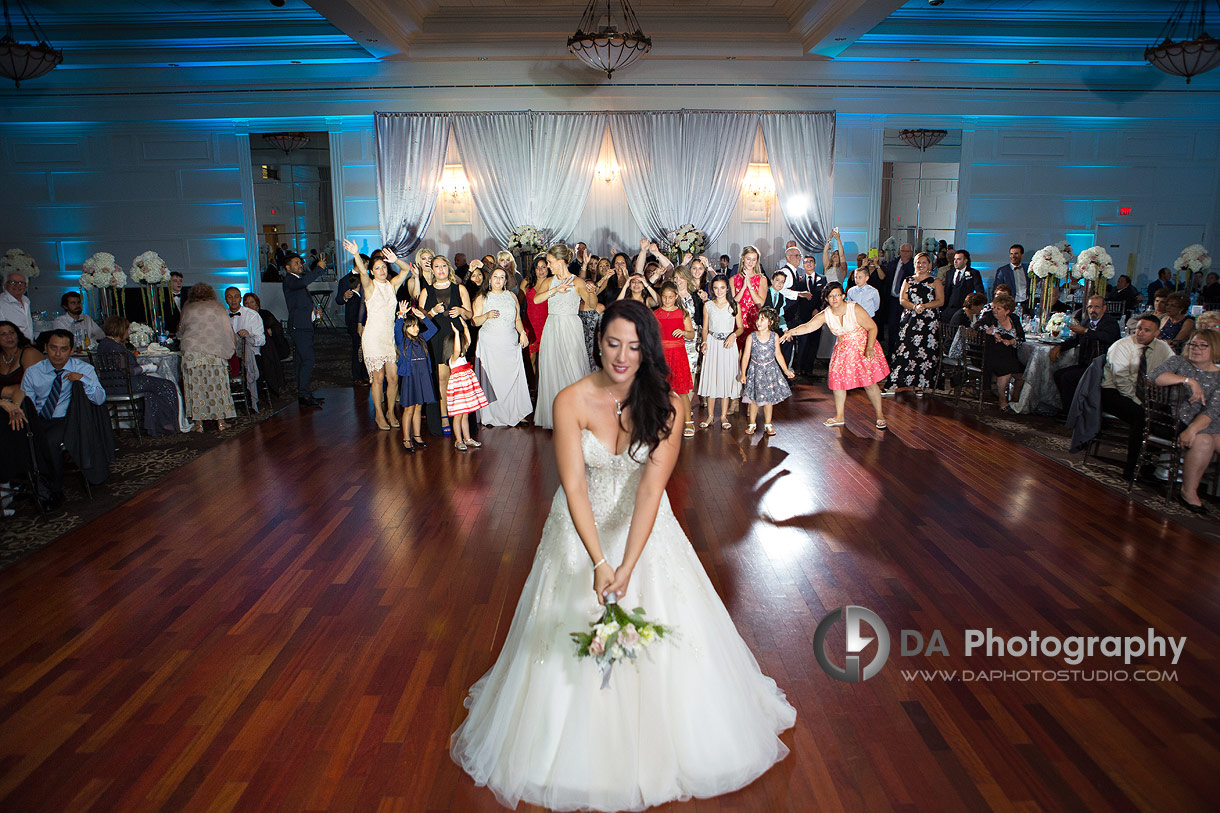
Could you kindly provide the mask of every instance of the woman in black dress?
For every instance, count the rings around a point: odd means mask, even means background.
[[[915,387],[917,396],[922,396],[923,389],[932,387],[938,362],[938,343],[939,309],[946,302],[942,282],[932,276],[932,257],[926,252],[920,252],[914,259],[915,273],[903,283],[900,293],[900,305],[904,309],[901,319],[896,350],[892,358],[891,392],[900,387]]]
[[[983,364],[984,387],[990,387],[991,377],[995,376],[1000,410],[1004,411],[1009,408],[1008,387],[1013,375],[1023,372],[1024,368],[1018,357],[1017,346],[1025,340],[1020,320],[1014,317],[1015,301],[1009,295],[999,295],[993,301],[991,311],[982,315],[975,326],[985,332],[985,350]]]
[[[433,281],[425,285],[420,293],[418,305],[433,322],[437,328],[436,333],[428,342],[431,356],[437,366],[437,383],[440,397],[447,392],[450,369],[448,362],[449,355],[445,346],[446,339],[452,340],[452,326],[457,319],[471,319],[472,309],[467,289],[455,281],[451,263],[445,256],[434,256],[431,262]],[[443,434],[450,435],[449,419],[446,398],[438,397]]]

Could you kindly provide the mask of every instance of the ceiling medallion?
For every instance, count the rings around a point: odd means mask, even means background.
[[[931,129],[905,129],[900,131],[899,138],[907,145],[918,148],[921,152],[941,142],[947,135],[947,130]]]
[[[575,32],[567,41],[568,50],[586,64],[597,70],[605,72],[609,79],[614,72],[628,66],[651,49],[651,39],[644,34],[627,0],[591,0]]]
[[[1206,72],[1220,65],[1220,41],[1205,32],[1207,0],[1181,0],[1158,37],[1157,43],[1147,48],[1144,55],[1153,67],[1172,75],[1184,77],[1188,85],[1193,76]],[[1192,4],[1190,19],[1185,21],[1184,38],[1175,41],[1172,37],[1183,21],[1187,10]],[[1220,0],[1212,0],[1217,6],[1220,11]]]
[[[0,40],[0,75],[14,81],[19,89],[21,81],[41,77],[63,62],[63,52],[52,47],[38,23],[30,14],[23,0],[15,1],[34,37],[38,40],[37,44],[21,43],[14,38],[8,0],[4,0],[3,5],[5,24],[5,34]]]

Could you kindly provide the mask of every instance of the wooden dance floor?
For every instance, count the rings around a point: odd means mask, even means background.
[[[671,806],[675,810],[1206,810],[1220,797],[1220,550],[1118,495],[923,398],[886,403],[891,431],[878,433],[861,394],[851,395],[846,429],[826,430],[830,393],[806,386],[777,410],[777,438],[710,429],[687,442],[668,491],[676,513],[746,641],[798,710],[796,729],[782,735],[792,753],[755,783],[733,795]],[[426,451],[409,457],[394,433],[376,431],[362,393],[334,390],[324,411],[302,414],[294,407],[205,455],[108,514],[0,574],[0,809],[11,811],[241,810],[492,811],[499,805],[449,760],[448,736],[463,717],[463,692],[490,666],[503,641],[557,483],[548,431],[487,430],[482,451],[460,454],[435,439]],[[964,654],[964,630],[990,628],[1002,636],[1187,636],[1182,658],[1140,657],[1130,665],[1095,654],[1075,668],[1045,654]],[[891,642],[889,661],[874,678],[853,684],[830,679],[813,656],[814,629],[828,612],[848,604],[869,608],[883,620]],[[902,656],[901,629],[943,632],[947,652]],[[903,675],[918,670],[1000,671],[983,681]],[[831,631],[831,659],[842,665],[846,647],[843,623]],[[1071,668],[1102,680],[1050,680],[1045,673]],[[1147,680],[1149,670],[1176,672],[1176,680]]]

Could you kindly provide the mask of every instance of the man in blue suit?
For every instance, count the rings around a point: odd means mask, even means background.
[[[313,317],[314,307],[308,287],[313,282],[326,270],[326,261],[323,256],[305,273],[303,261],[299,254],[293,253],[288,256],[285,266],[286,274],[283,283],[284,296],[288,311],[289,328],[293,335],[297,359],[298,402],[301,406],[320,408],[324,400],[313,395],[311,387],[311,379],[314,362],[313,331]]]
[[[1024,250],[1022,244],[1014,244],[1009,248],[1010,263],[997,268],[995,275],[993,289],[994,285],[1005,284],[1011,287],[1015,301],[1019,303],[1027,301],[1029,295],[1028,282],[1028,270],[1023,262]]]

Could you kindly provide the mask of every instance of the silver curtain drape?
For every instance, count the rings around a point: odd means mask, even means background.
[[[804,251],[818,253],[822,251],[833,222],[834,160],[836,117],[833,112],[812,113],[764,113],[759,116],[778,201],[788,227],[797,243]]]
[[[449,121],[446,115],[377,113],[375,117],[376,128],[377,186],[380,231],[383,242],[400,256],[407,257],[418,246],[427,230],[435,211],[448,143]]]
[[[551,242],[570,239],[587,201],[605,127],[605,115],[597,113],[524,113],[464,113],[451,115],[456,141],[478,213],[492,235],[503,244],[518,226],[531,225],[547,232]]]
[[[628,203],[642,234],[657,238],[688,222],[706,233],[709,246],[722,233],[739,199],[742,182],[748,167],[758,121],[758,113],[674,112],[638,112],[609,115],[611,133]]]

